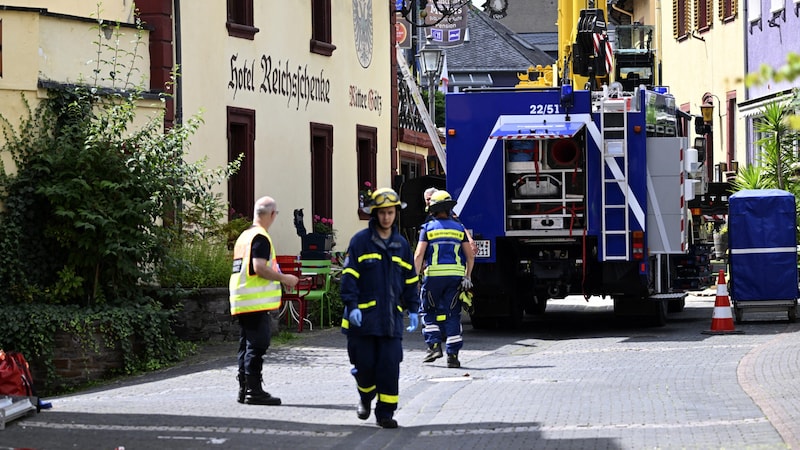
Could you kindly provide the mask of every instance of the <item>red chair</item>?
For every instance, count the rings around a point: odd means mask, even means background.
[[[313,330],[313,326],[310,321],[306,318],[307,310],[307,302],[304,297],[310,292],[312,285],[312,279],[302,276],[302,266],[299,260],[294,256],[277,256],[276,258],[280,269],[282,273],[296,275],[300,280],[296,286],[292,288],[288,288],[284,285],[281,299],[282,303],[280,311],[280,315],[286,314],[287,326],[293,318],[298,324],[298,332],[302,332],[304,328],[304,324],[308,322],[309,328]],[[297,307],[294,306],[296,301]]]

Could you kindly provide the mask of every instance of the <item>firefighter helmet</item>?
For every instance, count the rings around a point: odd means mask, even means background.
[[[379,188],[370,195],[369,203],[361,209],[364,213],[371,214],[376,209],[391,207],[393,206],[402,209],[408,205],[401,201],[399,196],[392,188]]]
[[[443,190],[434,192],[430,199],[429,212],[433,214],[443,211],[450,211],[455,206],[457,202],[453,200],[451,196],[448,192]]]

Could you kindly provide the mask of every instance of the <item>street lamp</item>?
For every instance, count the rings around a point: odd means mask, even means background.
[[[435,96],[436,86],[442,70],[444,56],[444,52],[441,48],[431,45],[427,45],[422,48],[417,56],[420,66],[421,72],[428,77],[428,95],[429,105],[428,112],[435,128]]]
[[[703,119],[706,124],[713,124],[713,115],[714,105],[710,103],[700,105],[701,113]]]
[[[713,168],[714,155],[713,150],[713,113],[714,107],[712,103],[705,103],[700,105],[701,114],[703,121],[703,125],[701,128],[704,135],[702,138],[704,147],[703,154],[708,160],[706,168],[708,179],[713,181],[714,177]],[[699,141],[696,138],[696,143]]]

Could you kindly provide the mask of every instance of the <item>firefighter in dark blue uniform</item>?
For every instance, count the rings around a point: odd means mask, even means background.
[[[428,351],[423,362],[431,362],[443,356],[442,341],[446,339],[447,366],[451,368],[461,367],[457,352],[463,347],[461,319],[462,300],[460,294],[473,288],[470,278],[474,262],[474,253],[463,225],[452,217],[452,209],[456,203],[447,191],[439,190],[431,195],[429,210],[433,218],[422,226],[414,258],[415,268],[419,272],[425,263],[420,294],[423,335],[428,346]]]
[[[370,197],[370,202],[363,210],[372,216],[368,227],[354,235],[350,242],[342,274],[341,295],[344,306],[343,330],[347,335],[349,360],[354,366],[351,372],[355,377],[360,398],[357,408],[358,419],[365,420],[370,416],[372,400],[376,398],[375,415],[378,426],[385,428],[397,428],[397,422],[392,418],[398,404],[399,382],[399,369],[402,358],[402,341],[404,312],[409,311],[409,331],[414,331],[418,325],[419,299],[417,293],[418,278],[414,268],[410,246],[394,224],[399,210],[406,206],[392,189],[384,188],[375,191]]]

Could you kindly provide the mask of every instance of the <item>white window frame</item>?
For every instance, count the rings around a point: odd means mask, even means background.
[[[748,14],[747,18],[749,22],[753,22],[757,21],[761,19],[761,0],[747,0]]]

